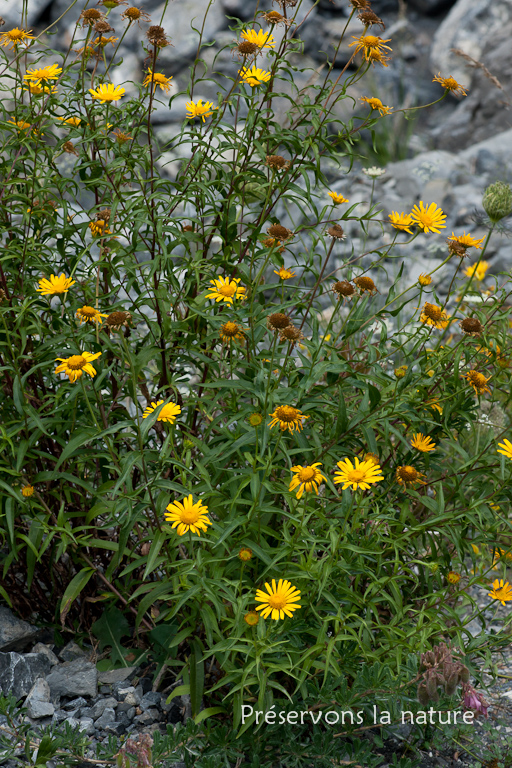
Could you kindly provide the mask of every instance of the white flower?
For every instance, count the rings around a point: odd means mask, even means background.
[[[375,166],[371,167],[363,170],[362,172],[367,176],[371,178],[375,179],[381,176],[386,173],[386,169],[379,168]]]

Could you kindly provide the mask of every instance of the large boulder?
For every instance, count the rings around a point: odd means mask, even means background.
[[[5,696],[9,693],[13,694],[17,699],[21,699],[29,694],[35,683],[38,678],[43,678],[50,672],[50,663],[48,659],[44,654],[32,653],[22,655],[14,652],[0,653],[0,690]]]
[[[35,640],[39,632],[38,628],[16,617],[9,608],[0,605],[0,651],[4,652],[11,651],[22,651]]]

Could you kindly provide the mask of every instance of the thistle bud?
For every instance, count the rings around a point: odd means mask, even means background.
[[[428,674],[426,681],[426,689],[428,696],[429,700],[436,701],[438,700],[437,685],[437,678],[435,674]]]
[[[484,192],[482,203],[484,209],[492,222],[495,223],[508,216],[512,211],[512,190],[509,185],[500,181],[498,181],[486,188]]]
[[[445,691],[448,696],[452,696],[455,692],[458,684],[458,676],[455,671],[447,678],[445,686]]]
[[[419,684],[417,691],[417,696],[419,701],[422,706],[427,706],[429,703],[429,696],[425,684]]]
[[[462,666],[460,670],[459,671],[459,676],[462,682],[467,683],[469,682],[470,676],[469,670],[468,670],[466,666]]]

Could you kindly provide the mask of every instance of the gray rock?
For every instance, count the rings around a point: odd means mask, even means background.
[[[53,666],[59,663],[59,659],[53,652],[49,646],[42,643],[37,643],[32,649],[32,653],[39,653],[43,654],[47,657],[50,662],[51,666]]]
[[[140,715],[139,715],[134,718],[134,722],[138,723],[140,725],[147,725],[152,723],[161,719],[161,715],[158,709],[154,708],[149,708]]]
[[[141,697],[137,694],[136,690],[134,693],[129,693],[125,695],[124,702],[125,704],[129,704],[131,706],[138,706],[140,702]]]
[[[93,722],[92,718],[82,717],[80,719],[80,729],[88,735],[93,735],[95,730],[94,722]]]
[[[69,711],[73,710],[77,710],[87,705],[87,701],[83,697],[79,697],[72,700],[62,705],[62,709]]]
[[[77,659],[77,660],[64,663],[53,668],[52,672],[47,677],[47,681],[50,686],[52,699],[58,696],[85,696],[92,697],[97,694],[97,679],[98,675],[97,670],[94,664],[85,660]]]
[[[16,617],[9,608],[0,605],[0,652],[14,651],[18,652],[22,651],[31,643],[35,640],[39,632],[38,628]],[[1,9],[5,19],[6,18],[4,8]],[[19,11],[19,5],[16,0],[13,5],[17,5]]]
[[[21,26],[25,27],[25,23],[21,24],[21,10],[26,11],[27,17],[26,26],[29,28],[33,26],[37,20],[50,4],[51,0],[27,0],[26,5],[21,6],[18,0],[5,0],[2,4],[1,13],[9,28],[16,26]]]
[[[245,20],[252,19],[257,6],[257,0],[221,0],[225,13],[230,16],[234,16],[240,19]]]
[[[116,699],[112,697],[107,697],[109,698],[100,699],[92,706],[88,708],[83,708],[81,711],[82,717],[90,717],[95,720],[102,716],[106,708],[114,709],[118,703]]]
[[[55,710],[54,705],[50,703],[50,689],[48,684],[44,678],[38,678],[32,687],[25,701],[28,716],[35,719],[52,716]]]
[[[156,707],[160,706],[162,698],[162,694],[157,692],[150,691],[143,696],[141,700],[139,705],[143,712],[147,711],[150,707]]]
[[[69,641],[59,653],[60,658],[66,662],[71,662],[78,659],[89,659],[90,652],[84,650],[77,645],[74,641]]]
[[[119,736],[125,733],[127,727],[124,723],[118,722],[113,722],[107,724],[104,729],[107,733],[111,733],[117,736]]]
[[[38,678],[46,676],[50,670],[50,664],[47,657],[42,654],[20,654],[12,652],[8,653],[0,653],[0,690],[4,693],[11,693],[18,699],[27,696]]]
[[[100,684],[106,684],[113,685],[113,691],[116,692],[116,683],[123,683],[123,687],[129,687],[123,682],[133,674],[136,671],[137,667],[127,667],[120,669],[107,671],[98,673],[98,680]]]
[[[106,707],[103,712],[101,716],[94,721],[95,728],[103,730],[107,725],[116,721],[116,717],[115,710],[109,707]]]

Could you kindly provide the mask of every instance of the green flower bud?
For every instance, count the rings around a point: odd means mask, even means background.
[[[494,223],[508,216],[512,211],[512,190],[509,185],[498,181],[488,187],[484,192],[482,203],[484,209],[491,220]]]

